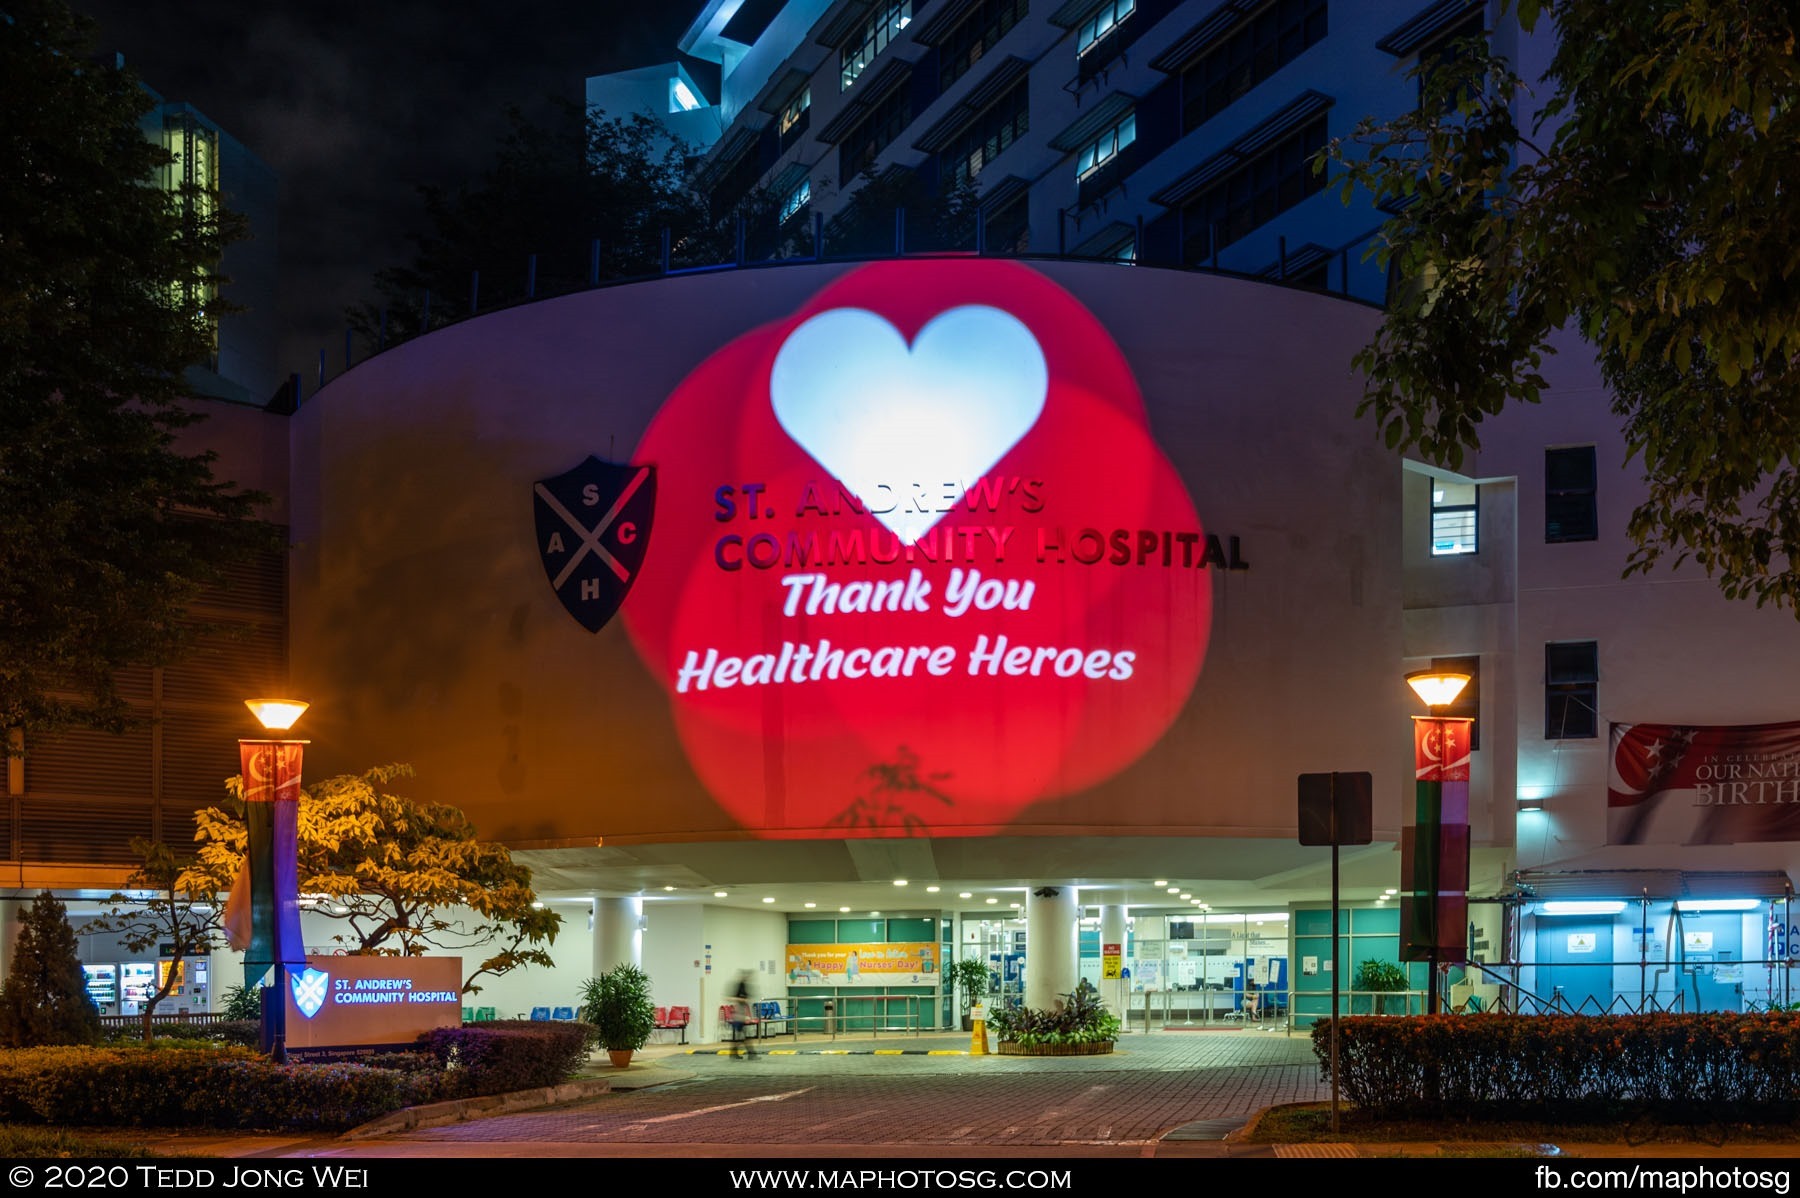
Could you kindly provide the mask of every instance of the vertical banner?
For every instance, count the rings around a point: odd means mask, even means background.
[[[297,815],[304,741],[240,740],[240,757],[246,803],[247,859],[250,888],[250,944],[245,953],[246,987],[254,987],[273,964],[282,963],[304,970],[306,961],[299,925],[298,908]]]
[[[1470,857],[1468,803],[1472,720],[1464,717],[1415,717],[1415,810],[1413,824],[1402,831],[1401,960],[1461,963],[1467,956],[1467,894]]]

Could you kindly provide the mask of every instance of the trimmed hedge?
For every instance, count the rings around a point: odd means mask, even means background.
[[[584,1022],[496,1021],[471,1025],[437,1028],[420,1038],[421,1047],[430,1052],[455,1081],[457,1096],[488,1095],[564,1083],[586,1062],[595,1042],[596,1028]]]
[[[356,1065],[276,1065],[245,1049],[170,1047],[82,1047],[26,1049],[0,1053],[0,1122],[107,1126],[204,1127],[323,1131],[347,1129],[382,1114],[442,1096],[435,1080]]]
[[[1614,1118],[1624,1115],[1653,1115],[1673,1122],[1785,1122],[1800,1117],[1800,1013],[1783,1012],[1748,1015],[1728,1013],[1597,1016],[1534,1016],[1497,1014],[1343,1018],[1339,1022],[1340,1089],[1345,1099],[1376,1118],[1452,1116],[1477,1120],[1532,1118]],[[1330,1020],[1320,1020],[1311,1032],[1322,1078],[1330,1078]]]

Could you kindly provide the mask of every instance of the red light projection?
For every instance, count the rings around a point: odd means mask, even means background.
[[[1031,803],[1094,787],[1129,766],[1167,731],[1198,679],[1211,622],[1211,569],[1228,566],[1219,539],[1206,537],[1182,482],[1155,442],[1127,360],[1095,317],[1049,279],[1017,263],[949,260],[875,263],[840,277],[796,311],[726,345],[684,379],[656,417],[633,458],[659,472],[655,537],[623,614],[637,652],[668,690],[687,755],[704,783],[744,827],[771,837],[983,833],[1007,826]]]

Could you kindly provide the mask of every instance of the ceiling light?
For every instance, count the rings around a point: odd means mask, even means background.
[[[775,902],[775,899],[771,896],[764,896],[761,901],[766,904],[771,904]]]
[[[533,901],[530,905],[533,910],[540,910],[544,909],[545,905],[542,901]]]
[[[1174,886],[1168,887],[1166,892],[1172,894],[1178,893],[1180,887]]]
[[[880,917],[881,911],[875,910],[869,913],[871,917]]]
[[[1612,915],[1621,912],[1626,904],[1622,901],[1613,901],[1601,900],[1597,901],[1553,900],[1540,903],[1537,912],[1542,915]]]
[[[1185,900],[1191,899],[1193,897],[1191,892],[1182,892],[1179,897]]]
[[[848,906],[840,906],[839,911],[841,913],[847,913],[852,909]]]
[[[676,890],[676,887],[672,885],[665,885],[662,889],[666,892],[672,892]]]
[[[816,908],[817,904],[809,901],[803,904],[806,909],[812,909]]]
[[[1396,888],[1387,888],[1384,893],[1389,896],[1396,895],[1398,892]]]
[[[908,881],[905,879],[895,879],[892,884],[897,887],[904,887],[908,885]]]
[[[724,890],[717,890],[713,892],[714,898],[722,898],[727,897],[728,892]]]
[[[1021,905],[1017,902],[1013,902],[1008,905],[1014,909],[1018,909]]]
[[[972,892],[960,892],[958,897],[965,900],[972,898]]]
[[[989,897],[985,900],[986,903],[991,905],[997,903],[998,901],[996,897]]]
[[[937,893],[940,891],[940,887],[936,885],[931,885],[926,888],[928,893]]]
[[[1153,881],[1153,885],[1159,887],[1163,887],[1167,885],[1167,880],[1161,879]]]

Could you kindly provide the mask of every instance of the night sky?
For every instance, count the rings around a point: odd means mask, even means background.
[[[372,273],[410,257],[409,234],[423,225],[420,184],[451,185],[478,174],[490,161],[510,104],[531,112],[551,93],[579,100],[585,76],[674,60],[676,40],[702,6],[702,0],[531,0],[447,5],[438,0],[193,0],[149,4],[143,0],[70,0],[73,8],[98,22],[97,50],[124,54],[127,66],[166,99],[192,104],[271,166],[280,177],[281,371],[306,370],[324,346],[334,366],[342,357],[343,309],[371,294]]]

